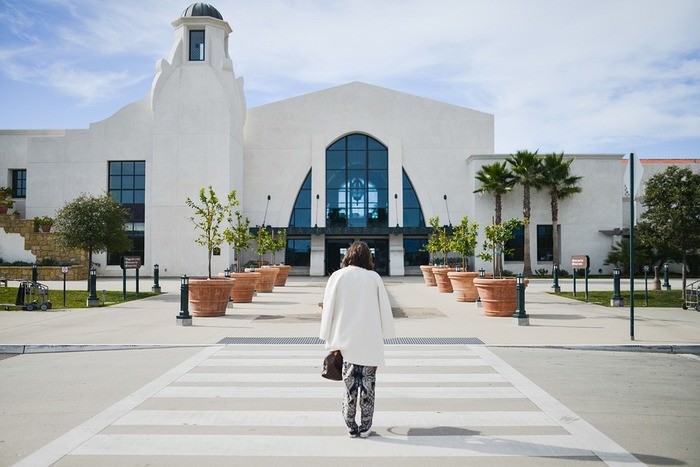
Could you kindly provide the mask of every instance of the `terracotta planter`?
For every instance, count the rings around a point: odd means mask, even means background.
[[[292,267],[291,266],[282,264],[281,265],[274,266],[279,269],[274,285],[277,286],[285,286],[290,271]]]
[[[455,270],[454,268],[433,267],[433,271],[435,278],[437,284],[438,292],[443,293],[452,293],[453,291],[452,284],[447,276],[448,272],[451,272]]]
[[[265,266],[255,271],[260,273],[261,277],[258,283],[257,290],[258,292],[265,293],[273,292],[276,277],[279,271],[280,270],[276,267]]]
[[[478,292],[473,282],[474,279],[478,277],[478,272],[465,272],[467,271],[460,272],[454,271],[447,274],[452,286],[457,302],[475,302],[478,296]]]
[[[472,281],[476,287],[483,306],[484,312],[487,316],[491,316],[512,317],[517,307],[517,299],[516,278],[490,279],[485,279],[477,278]],[[525,281],[526,286],[528,281]]]
[[[256,289],[257,284],[261,276],[261,274],[257,272],[243,272],[241,273],[231,273],[230,277],[235,280],[234,285],[230,292],[230,298],[233,303],[251,303]],[[223,277],[223,272],[218,275]]]
[[[49,233],[51,229],[52,226],[47,224],[41,224],[40,227],[41,232],[45,233]]]
[[[190,306],[193,316],[198,317],[207,317],[222,316],[225,314],[228,303],[231,290],[234,284],[234,279],[230,278],[217,278],[212,279],[202,278],[189,278],[189,300]]]
[[[9,210],[9,206],[3,203],[0,203],[0,215],[5,215],[7,214]]]
[[[422,272],[425,283],[428,286],[435,286],[437,285],[435,279],[432,269],[433,269],[433,265],[423,265],[419,267],[421,271]]]

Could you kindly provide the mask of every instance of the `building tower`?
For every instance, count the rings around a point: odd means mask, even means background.
[[[236,78],[228,49],[228,37],[232,31],[229,25],[212,5],[196,3],[189,6],[177,20],[172,23],[175,30],[175,40],[169,59],[157,61],[155,76],[150,93],[150,104],[153,115],[152,162],[148,179],[152,181],[149,192],[151,200],[147,205],[146,217],[150,226],[146,249],[151,251],[150,257],[162,265],[168,265],[174,271],[187,271],[191,274],[204,274],[207,268],[205,249],[194,243],[195,233],[190,219],[192,212],[184,203],[187,197],[196,200],[200,188],[211,185],[222,199],[232,188],[242,195],[243,171],[243,130],[246,112],[242,78]],[[222,271],[233,260],[228,248],[222,248],[221,254],[212,259],[212,269]]]

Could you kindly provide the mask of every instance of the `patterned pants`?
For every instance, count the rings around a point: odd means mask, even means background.
[[[342,375],[346,387],[346,391],[342,406],[343,414],[346,424],[350,432],[361,432],[368,431],[371,427],[374,410],[376,373],[377,367],[356,365],[348,362],[344,362]],[[361,415],[361,422],[359,428],[355,419],[359,395],[359,400]]]

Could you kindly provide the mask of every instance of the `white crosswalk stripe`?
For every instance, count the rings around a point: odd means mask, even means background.
[[[101,422],[88,422],[17,465],[48,464],[60,459],[68,464],[99,465],[108,457],[113,464],[147,463],[164,464],[168,459],[198,457],[198,466],[228,458],[256,459],[256,465],[278,465],[283,458],[320,461],[326,458],[336,466],[357,464],[357,458],[377,458],[440,464],[440,460],[500,456],[566,458],[567,463],[579,461],[589,466],[595,458],[609,465],[640,465],[635,458],[499,359],[483,346],[387,345],[387,366],[379,370],[377,378],[377,406],[373,427],[374,435],[365,440],[348,438],[340,412],[343,383],[326,381],[320,377],[320,365],[325,352],[320,345],[233,345],[217,349],[209,349],[153,382],[135,398],[121,402],[96,417]]]

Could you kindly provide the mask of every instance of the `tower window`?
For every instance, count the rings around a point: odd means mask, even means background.
[[[26,169],[17,169],[12,171],[12,198],[26,198],[27,178],[27,173]]]
[[[205,46],[204,42],[205,36],[205,30],[190,30],[189,33],[190,34],[189,41],[189,61],[203,61],[205,57]]]

